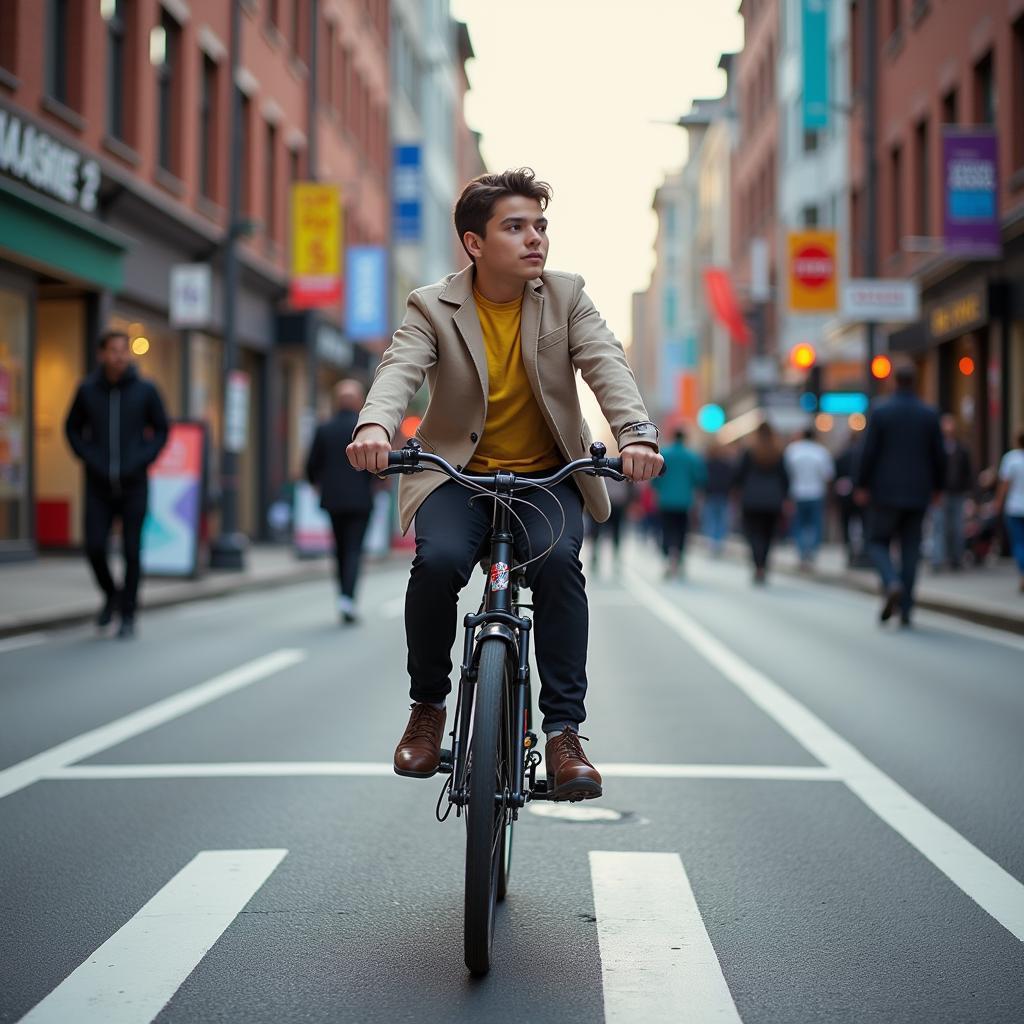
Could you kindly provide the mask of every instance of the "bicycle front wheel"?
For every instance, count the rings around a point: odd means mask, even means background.
[[[490,967],[499,874],[502,863],[506,816],[505,794],[509,790],[508,767],[511,761],[506,682],[507,649],[504,641],[491,636],[481,642],[475,693],[469,771],[469,797],[467,809],[467,845],[466,856],[464,941],[466,965],[473,974],[485,974]]]

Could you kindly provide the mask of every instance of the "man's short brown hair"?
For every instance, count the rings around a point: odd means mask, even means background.
[[[130,337],[127,331],[120,329],[113,328],[105,331],[99,336],[97,343],[99,349],[105,349],[110,341],[116,338],[124,338],[126,342],[130,342]]]
[[[485,238],[486,224],[492,215],[495,204],[506,196],[516,195],[537,200],[544,210],[551,199],[552,191],[548,183],[538,180],[532,168],[523,167],[496,174],[485,174],[472,179],[464,188],[454,208],[454,223],[460,241],[465,248],[464,237],[467,232],[472,232]]]

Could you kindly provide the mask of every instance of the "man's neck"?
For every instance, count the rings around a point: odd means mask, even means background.
[[[474,271],[474,288],[484,299],[497,304],[512,302],[522,297],[524,290],[524,283],[519,279],[510,279],[490,274],[487,269],[478,264]]]

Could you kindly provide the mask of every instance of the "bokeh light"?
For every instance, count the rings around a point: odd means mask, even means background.
[[[958,366],[961,373],[965,376],[971,376],[975,370],[975,361],[969,356],[964,356],[959,361]]]
[[[860,413],[854,413],[848,417],[848,425],[852,431],[862,431],[866,426],[866,417]]]
[[[706,404],[699,409],[697,416],[697,422],[700,429],[708,433],[715,433],[726,423],[726,414],[724,409],[720,406],[716,404]]]
[[[880,355],[873,358],[871,365],[871,370],[872,374],[875,378],[880,380],[888,378],[892,371],[892,365],[891,360],[886,356]]]
[[[834,421],[831,415],[824,413],[819,413],[815,418],[815,426],[818,431],[824,433],[832,430]]]
[[[135,355],[140,356],[144,355],[149,351],[150,343],[146,337],[141,336],[134,339],[131,345],[132,350]]]

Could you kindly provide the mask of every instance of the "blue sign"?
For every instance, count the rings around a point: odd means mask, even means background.
[[[422,235],[422,163],[421,148],[419,144],[404,144],[394,146],[392,191],[393,201],[393,239],[399,242],[420,242]]]
[[[382,338],[388,334],[387,267],[387,250],[381,246],[352,246],[347,249],[346,260],[346,328],[349,338],[356,340],[369,340]]]
[[[821,395],[820,406],[821,411],[828,414],[841,416],[867,412],[869,405],[867,394],[859,392],[826,392]]]
[[[828,0],[802,0],[802,49],[803,93],[802,107],[803,125],[805,132],[825,129],[829,122],[829,61],[828,38]]]

